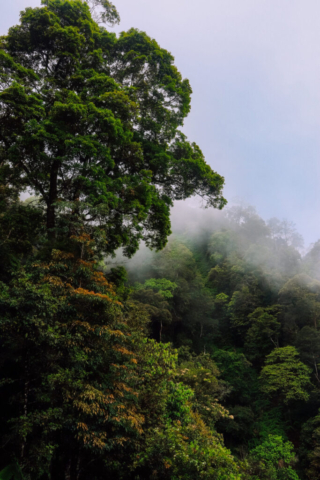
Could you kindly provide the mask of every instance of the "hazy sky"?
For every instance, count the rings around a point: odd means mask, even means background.
[[[293,220],[308,243],[316,241],[320,236],[320,66],[320,2],[316,0],[201,0],[194,2],[183,0],[116,0],[115,3],[121,16],[120,31],[135,27],[146,32],[174,55],[178,69],[190,82],[193,89],[192,108],[183,128],[190,140],[197,142],[203,151],[209,164],[226,179],[225,196],[230,201],[237,195],[256,207],[259,213],[266,219],[273,216]],[[1,0],[3,4],[0,19],[0,34],[4,34],[11,25],[18,23],[19,11],[28,6],[40,6],[40,0]]]

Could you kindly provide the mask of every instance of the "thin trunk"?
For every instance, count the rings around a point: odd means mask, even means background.
[[[279,341],[274,341],[272,337],[271,336],[269,337],[274,346],[277,348],[279,347],[278,342]]]
[[[66,465],[65,470],[64,476],[64,480],[70,480],[71,476],[70,475],[71,463],[71,459],[69,459]]]
[[[56,218],[55,211],[55,203],[57,200],[57,195],[58,191],[57,187],[58,173],[60,161],[54,160],[52,164],[50,175],[50,184],[48,201],[47,206],[47,226],[48,236],[51,240],[55,238],[55,222]]]
[[[79,453],[78,455],[76,469],[76,480],[79,480],[80,478],[80,464],[81,458]]]
[[[24,369],[25,374],[24,389],[24,395],[23,412],[23,416],[26,422],[28,411],[28,407],[29,387],[29,375],[28,356],[28,352],[26,355]],[[21,458],[25,457],[24,456],[25,451],[26,439],[24,438],[22,442],[21,449]]]
[[[159,340],[161,344],[162,332],[163,325],[161,320],[160,325]]]
[[[78,188],[73,197],[73,202],[75,203],[75,207],[73,209],[71,213],[71,220],[69,226],[69,236],[76,234],[77,229],[75,227],[80,211],[79,209],[80,191]]]
[[[79,476],[80,474],[79,469],[80,471],[80,455],[79,453],[75,453],[72,458],[70,466],[70,480],[79,480]]]
[[[315,357],[313,357],[314,359],[315,373],[316,371],[315,375],[318,382],[320,383],[319,374],[316,361]]]

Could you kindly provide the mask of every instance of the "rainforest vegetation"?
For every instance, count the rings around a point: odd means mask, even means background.
[[[125,480],[315,480],[320,478],[320,241],[303,254],[303,240],[291,222],[274,218],[264,221],[251,206],[241,204],[228,207],[222,193],[224,179],[207,164],[199,147],[178,131],[190,109],[191,87],[175,67],[173,57],[146,34],[134,28],[115,36],[104,25],[120,22],[116,8],[108,0],[42,0],[42,7],[22,11],[20,23],[0,40],[0,480]],[[204,208],[185,205],[182,201],[192,196],[200,198]]]

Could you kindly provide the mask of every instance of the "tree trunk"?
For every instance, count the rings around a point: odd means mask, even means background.
[[[313,356],[314,362],[315,372],[315,376],[318,382],[320,383],[319,374],[317,366],[316,358],[314,357]]]
[[[28,351],[26,354],[24,369],[25,376],[24,383],[24,395],[23,412],[23,416],[26,422],[28,411],[28,407],[29,387],[29,376],[28,355]],[[21,458],[24,458],[25,451],[26,439],[24,438],[21,445],[21,455],[20,453]]]
[[[64,480],[70,480],[71,478],[70,474],[71,466],[71,458],[70,458],[67,463],[65,467],[64,478]]]
[[[50,175],[50,181],[49,194],[47,208],[47,230],[49,239],[54,239],[56,235],[55,234],[55,222],[56,218],[55,211],[55,203],[57,200],[57,185],[58,173],[60,162],[59,160],[54,160],[52,164]]]
[[[71,213],[71,220],[69,224],[69,237],[71,237],[71,235],[75,235],[77,233],[77,229],[75,226],[77,222],[79,215],[80,211],[79,208],[80,192],[77,188],[77,190],[74,195],[73,200],[75,204],[75,205]]]
[[[79,480],[80,474],[80,455],[78,451],[77,454],[75,453],[71,461],[70,474],[70,480]]]

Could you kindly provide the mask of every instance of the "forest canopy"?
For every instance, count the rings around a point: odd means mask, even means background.
[[[145,33],[134,28],[117,36],[105,27],[121,20],[115,6],[107,0],[43,0],[41,8],[28,8],[21,13],[21,22],[0,38],[0,480],[124,480],[320,480],[319,450],[320,446],[320,241],[304,252],[302,238],[291,221],[273,218],[265,222],[253,207],[240,204],[218,211],[227,204],[222,195],[224,179],[210,168],[197,144],[190,143],[180,130],[190,109],[191,87],[175,67],[173,56]],[[195,195],[208,209],[188,207],[181,201]]]

